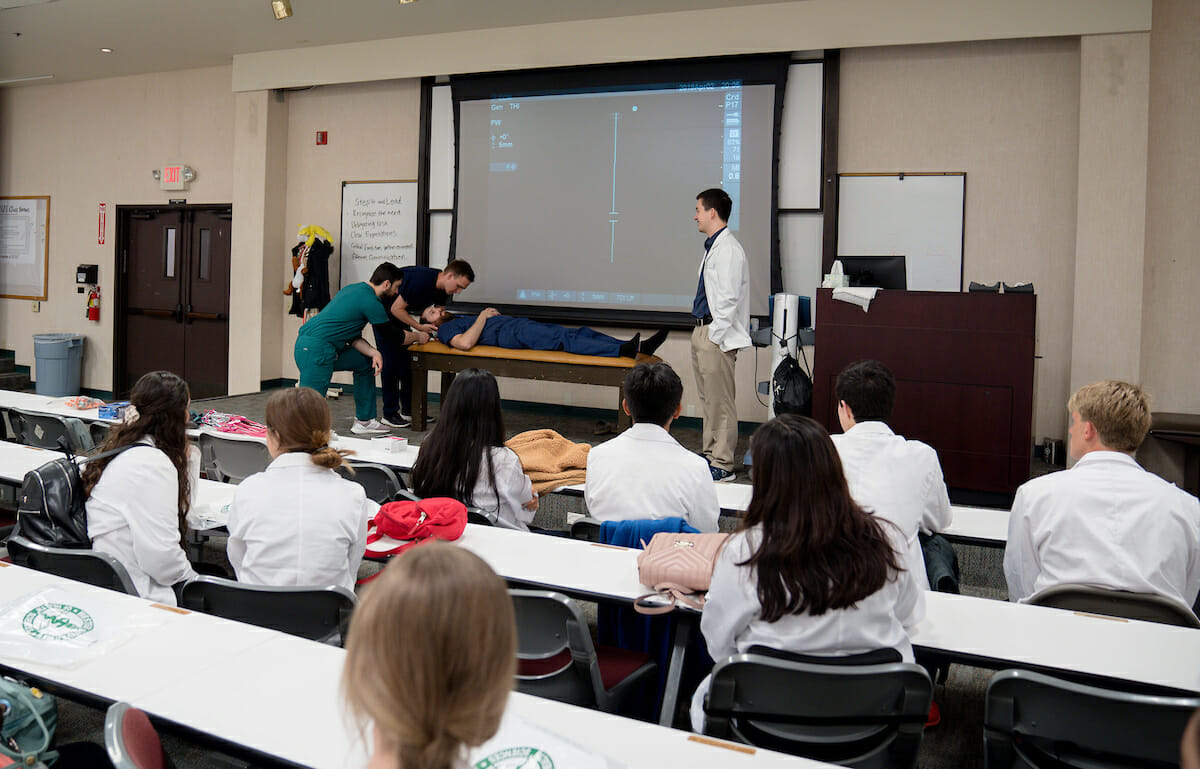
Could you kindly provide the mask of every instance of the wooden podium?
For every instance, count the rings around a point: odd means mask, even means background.
[[[835,391],[836,376],[847,364],[866,359],[878,359],[892,370],[898,386],[891,426],[896,433],[927,443],[937,450],[948,487],[1010,494],[1030,476],[1035,346],[1036,297],[1032,294],[879,291],[866,312],[858,306],[832,299],[832,289],[819,289],[815,319],[814,417],[834,433],[840,432]]]

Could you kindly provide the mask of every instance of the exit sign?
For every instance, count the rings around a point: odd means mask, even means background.
[[[160,188],[164,190],[185,190],[187,187],[187,182],[184,177],[184,166],[180,165],[171,165],[162,167],[160,174]]]

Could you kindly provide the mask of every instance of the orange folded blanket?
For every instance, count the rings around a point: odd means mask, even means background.
[[[517,454],[525,472],[531,479],[534,492],[540,495],[568,485],[579,484],[585,482],[587,454],[591,446],[585,443],[574,443],[551,429],[541,429],[523,432],[510,439],[505,445]]]

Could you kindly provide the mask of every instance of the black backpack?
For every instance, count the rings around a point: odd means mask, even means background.
[[[812,417],[812,396],[813,386],[811,378],[800,366],[797,360],[789,356],[782,359],[772,377],[773,408],[776,415],[794,414]]]
[[[86,549],[91,547],[91,541],[87,534],[86,495],[79,468],[81,464],[122,452],[137,444],[123,447],[89,457],[78,459],[69,452],[66,457],[53,460],[26,473],[20,493],[16,525],[12,536],[20,536],[36,544],[52,547]]]

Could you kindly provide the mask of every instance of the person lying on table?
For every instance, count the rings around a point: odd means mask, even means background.
[[[456,316],[440,307],[431,307],[422,313],[422,320],[437,328],[437,340],[459,350],[467,351],[480,344],[511,349],[562,351],[574,354],[608,357],[634,357],[638,354],[652,355],[665,340],[668,332],[664,328],[643,342],[638,333],[631,339],[623,341],[586,327],[573,328],[500,314],[495,308],[486,308],[476,316]]]

